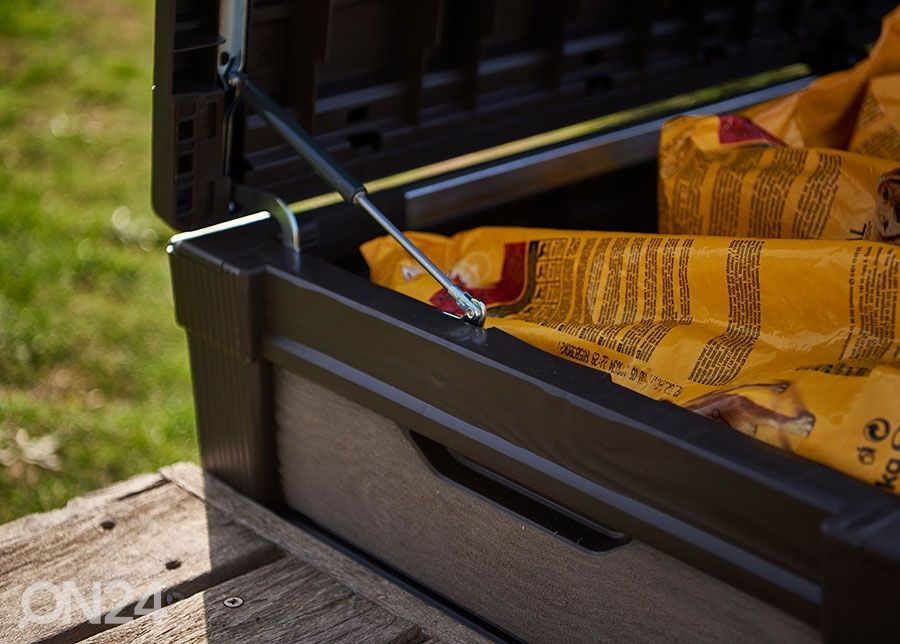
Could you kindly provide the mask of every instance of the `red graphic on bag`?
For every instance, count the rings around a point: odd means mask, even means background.
[[[785,143],[748,119],[737,115],[721,115],[719,119],[719,140],[720,144],[741,143],[754,143],[764,145],[772,145],[786,147]]]
[[[526,243],[505,244],[504,257],[500,280],[491,286],[480,288],[469,289],[468,293],[488,306],[499,304],[506,304],[516,301],[524,291],[526,268]],[[447,292],[441,289],[432,296],[429,301],[433,305],[443,311],[458,314],[462,312]],[[454,283],[466,289],[465,284],[458,279],[454,279]]]

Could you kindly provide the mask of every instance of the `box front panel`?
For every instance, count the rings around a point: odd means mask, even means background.
[[[274,377],[280,475],[286,503],[318,524],[508,632],[531,641],[754,641],[788,642],[813,641],[817,637],[815,629],[758,600],[637,541],[602,552],[587,550],[438,475],[398,424],[318,384],[279,368]]]

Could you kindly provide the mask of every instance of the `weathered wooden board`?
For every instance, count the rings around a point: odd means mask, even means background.
[[[425,634],[445,642],[487,642],[484,637],[410,594],[379,575],[332,548],[251,500],[237,493],[226,485],[205,473],[193,464],[181,463],[162,468],[159,473],[166,479],[201,498],[210,506],[233,518],[234,521],[264,536],[284,551],[328,574],[355,592],[369,599],[394,614],[420,625]]]
[[[136,603],[157,584],[163,589],[162,597],[186,597],[277,559],[281,554],[275,546],[156,474],[137,478],[76,501],[59,511],[24,518],[0,527],[0,642],[53,641],[76,641],[111,626],[89,623],[120,606],[119,615],[130,615]],[[27,589],[37,583],[52,584],[59,590],[69,581],[84,600],[84,609],[70,592],[66,603],[47,586],[29,594]],[[43,624],[28,615],[49,616],[62,604],[70,605],[71,622],[61,615]],[[94,584],[98,585],[98,603],[94,603]]]
[[[158,644],[164,642],[237,642],[244,644],[285,642],[379,642],[403,644],[419,644],[426,639],[417,625],[396,616],[354,593],[328,576],[293,558],[280,560],[197,594],[164,609],[161,616],[149,615],[89,638],[90,644]]]
[[[19,539],[33,539],[35,535],[45,530],[49,530],[61,523],[69,521],[77,516],[89,514],[106,505],[164,484],[166,480],[158,473],[146,473],[72,499],[62,508],[47,512],[28,515],[7,523],[0,525],[0,549],[7,543]]]
[[[25,517],[0,527],[0,642],[71,641],[112,642],[316,642],[321,641],[422,643],[485,641],[476,633],[208,475],[192,464],[177,464],[155,474],[143,475],[71,501],[64,509]],[[162,609],[117,625],[106,622],[105,616],[133,617],[147,593],[159,587]],[[59,592],[67,582],[81,597],[66,596],[70,619],[54,610],[61,607]],[[26,620],[25,604],[34,616],[54,615],[50,620]],[[29,589],[40,583],[46,584],[25,601]]]

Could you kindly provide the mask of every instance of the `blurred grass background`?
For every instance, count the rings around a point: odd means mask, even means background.
[[[169,462],[196,459],[191,393],[185,339],[175,323],[164,244],[170,233],[151,212],[149,167],[153,0],[0,0],[0,395],[0,522],[34,511],[60,506],[70,497]]]

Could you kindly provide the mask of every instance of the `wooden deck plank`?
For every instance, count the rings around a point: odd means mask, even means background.
[[[208,507],[196,497],[155,474],[129,481],[72,502],[64,509],[19,520],[0,527],[0,641],[76,641],[110,626],[89,623],[76,603],[73,607],[71,624],[62,618],[43,624],[24,619],[23,599],[26,589],[37,582],[49,582],[59,587],[71,581],[88,603],[89,614],[96,617],[124,604],[119,615],[128,615],[135,602],[156,583],[166,592],[188,596],[254,569],[282,555],[270,542],[237,524],[225,514]],[[49,590],[33,593],[29,606],[37,616],[50,613],[58,603]],[[93,583],[100,583],[100,611],[92,605]],[[115,580],[125,581],[133,591],[129,594],[109,583]]]
[[[61,523],[71,521],[74,517],[89,514],[111,502],[125,498],[165,484],[166,480],[158,473],[142,474],[72,499],[62,508],[42,513],[31,514],[0,525],[0,548],[4,547],[6,543],[24,538],[29,539],[43,530],[48,530]]]
[[[400,644],[418,644],[426,640],[418,626],[394,615],[354,593],[328,576],[293,558],[285,558],[204,591],[165,609],[159,614],[148,615],[124,625],[97,635],[87,640],[91,644],[145,644],[227,642],[246,644],[277,642],[388,642]],[[225,600],[240,601],[240,605],[228,607]]]
[[[435,608],[425,603],[399,587],[300,529],[253,501],[239,494],[223,483],[206,474],[195,465],[188,463],[179,463],[163,468],[160,472],[163,477],[193,494],[246,528],[264,536],[284,551],[306,562],[392,613],[421,626],[424,633],[445,642],[487,642],[484,637]]]

